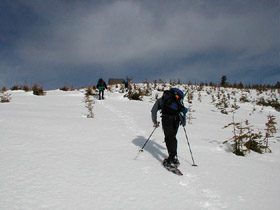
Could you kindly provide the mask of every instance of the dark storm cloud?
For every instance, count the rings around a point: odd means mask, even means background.
[[[51,79],[57,76],[59,71],[70,80],[73,74],[73,80],[78,77],[76,71],[86,71],[93,76],[130,75],[140,79],[179,78],[183,80],[196,80],[201,81],[218,78],[224,74],[231,75],[238,79],[242,79],[242,74],[254,71],[258,72],[262,69],[279,69],[279,1],[201,1],[197,0],[177,1],[131,1],[127,0],[111,1],[56,1],[52,0],[44,1],[16,1],[11,0],[4,3],[5,7],[4,19],[5,25],[0,27],[4,34],[0,39],[2,43],[6,44],[5,49],[11,55],[0,58],[1,66],[6,66],[10,73],[5,75],[13,76],[11,72],[17,72],[19,68],[24,69],[25,75],[31,75],[35,72]],[[262,75],[251,82],[274,82],[273,78],[268,75]],[[17,64],[9,65],[15,59]]]

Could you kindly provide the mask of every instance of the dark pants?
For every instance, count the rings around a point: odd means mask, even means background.
[[[169,158],[173,159],[176,155],[177,157],[177,142],[176,135],[178,130],[179,124],[179,117],[177,116],[162,116],[162,125],[165,137],[165,141],[169,156]]]
[[[104,99],[104,88],[99,88],[99,100]]]
[[[127,93],[128,90],[128,83],[125,83],[125,89]]]

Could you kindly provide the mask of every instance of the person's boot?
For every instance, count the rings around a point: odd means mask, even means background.
[[[177,168],[180,164],[179,160],[178,160],[177,156],[173,157],[168,157],[167,160],[167,164],[171,164],[170,165]]]

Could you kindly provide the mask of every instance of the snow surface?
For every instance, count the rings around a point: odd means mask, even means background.
[[[147,144],[143,153],[138,152],[153,130],[150,112],[154,102],[154,96],[146,97],[141,101],[133,101],[123,97],[124,93],[120,93],[116,91],[106,92],[106,99],[101,101],[97,100],[94,106],[94,119],[86,117],[88,112],[84,102],[84,90],[65,92],[58,90],[47,91],[46,96],[34,96],[31,92],[15,91],[10,91],[12,98],[10,103],[0,103],[0,210],[39,210],[43,209],[60,210],[116,210],[120,209],[131,210],[153,210],[157,209],[166,210],[219,210],[223,209],[236,210],[278,210],[280,202],[279,198],[280,192],[280,141],[279,132],[269,141],[272,153],[260,154],[252,152],[244,157],[235,156],[230,150],[229,146],[221,143],[232,136],[232,128],[223,129],[221,128],[231,122],[231,115],[223,115],[211,103],[211,97],[202,91],[202,103],[194,98],[192,106],[192,121],[186,127],[195,162],[199,167],[193,167],[183,127],[178,130],[178,153],[181,164],[180,168],[184,175],[179,177],[167,171],[162,166],[161,161],[168,155],[163,140],[163,133],[161,128],[156,129],[151,139]],[[252,115],[253,104],[238,104],[242,107],[236,112],[236,118],[242,120],[248,119],[252,125],[261,130],[265,129],[266,117],[270,113],[276,116],[278,130],[280,122],[280,113],[269,107],[265,107],[261,113],[261,107],[256,106],[256,110]]]

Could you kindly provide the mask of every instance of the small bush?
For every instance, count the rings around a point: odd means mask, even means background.
[[[267,116],[268,122],[264,125],[266,125],[266,130],[265,128],[266,133],[265,134],[265,138],[263,139],[264,149],[265,147],[265,152],[269,151],[270,153],[271,151],[268,146],[268,140],[271,136],[272,138],[276,132],[277,134],[277,130],[276,125],[277,125],[276,118],[274,115],[269,115]]]
[[[123,96],[126,97],[131,100],[140,100],[141,102],[143,95],[141,92],[142,91],[135,91],[129,90],[129,92]]]
[[[96,102],[94,100],[90,98],[90,95],[85,95],[85,101],[87,110],[88,108],[88,113],[87,118],[94,118],[93,108],[93,104]]]
[[[33,90],[33,94],[39,96],[45,95],[46,94],[41,86],[39,89],[39,86],[36,84],[35,84],[32,89]]]
[[[60,90],[65,91],[69,91],[71,89],[69,88],[65,85],[64,87],[60,88]]]
[[[31,91],[31,87],[30,89],[27,85],[23,85],[25,86],[22,86],[22,91],[23,89],[26,93],[27,92]]]
[[[242,95],[239,100],[241,102],[245,103],[250,102],[246,95]]]
[[[276,111],[280,112],[280,104],[278,100],[278,99],[267,100],[267,102],[263,97],[261,98],[257,101],[257,105],[265,106],[269,106],[273,107]]]
[[[263,153],[261,149],[262,147],[262,145],[258,142],[254,140],[250,140],[248,141],[243,145],[249,150],[251,150],[261,154]]]
[[[11,101],[11,94],[5,93],[1,93],[0,91],[0,102],[3,103],[7,103]]]
[[[263,138],[262,140],[263,135],[262,132],[254,132],[253,126],[249,124],[248,120],[245,120],[245,125],[242,124],[242,122],[237,122],[239,123],[234,122],[234,113],[233,116],[233,122],[232,122],[227,125],[223,127],[226,128],[230,126],[233,126],[233,137],[229,139],[224,141],[224,143],[230,142],[233,144],[231,144],[233,148],[233,153],[240,156],[245,156],[246,153],[251,151],[251,150],[261,154],[265,152],[272,152],[269,148],[268,142],[268,138],[272,137],[277,131],[276,124],[278,124],[274,121],[276,120],[275,116],[271,115],[267,116],[268,120],[265,131],[266,131],[264,140]]]
[[[2,92],[6,92],[7,90],[8,89],[4,86],[2,89]]]
[[[18,85],[14,85],[11,89],[12,91],[21,90],[21,87]]]
[[[96,95],[93,90],[93,87],[92,89],[89,85],[89,87],[87,87],[85,95],[88,96],[92,96]]]

